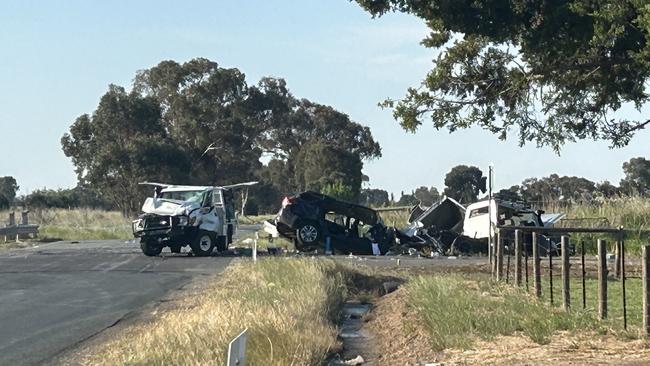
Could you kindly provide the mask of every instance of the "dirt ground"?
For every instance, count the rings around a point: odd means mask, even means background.
[[[423,327],[419,326],[416,315],[408,311],[405,301],[405,293],[402,288],[379,299],[364,328],[372,334],[377,346],[382,352],[375,365],[538,365],[650,365],[650,340],[638,340],[624,341],[611,336],[605,336],[591,333],[587,334],[558,334],[550,344],[540,345],[533,342],[525,336],[503,336],[490,341],[477,341],[472,349],[467,350],[451,349],[440,352],[433,352],[429,346],[428,337]]]

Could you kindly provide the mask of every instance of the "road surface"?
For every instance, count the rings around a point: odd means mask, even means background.
[[[183,254],[170,254],[167,248],[160,257],[146,257],[141,253],[137,241],[106,241],[60,242],[39,245],[35,247],[4,252],[0,252],[0,365],[38,365],[46,362],[115,324],[126,317],[141,310],[147,305],[161,299],[171,290],[179,288],[198,276],[209,276],[221,271],[229,264],[231,257],[189,257]],[[253,233],[258,227],[241,225],[239,237]]]

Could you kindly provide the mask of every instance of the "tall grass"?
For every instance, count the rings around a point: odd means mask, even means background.
[[[568,313],[556,308],[552,308],[509,286],[492,282],[485,278],[477,276],[472,279],[458,275],[446,275],[444,276],[421,276],[415,278],[407,284],[408,304],[416,313],[429,334],[432,348],[437,351],[449,348],[469,348],[476,339],[489,340],[500,335],[510,335],[519,331],[541,345],[547,343],[556,331],[565,330],[596,330],[601,326],[590,311],[575,311]]]
[[[124,217],[121,213],[114,211],[108,211],[92,209],[36,209],[29,212],[29,224],[39,224],[39,235],[41,239],[79,240],[100,239],[127,239],[132,237],[131,223],[131,219]],[[8,215],[9,211],[0,212],[0,220],[4,221],[8,221]],[[20,222],[21,213],[16,211],[16,222]]]
[[[650,244],[650,239],[647,234],[643,233],[644,230],[650,230],[650,199],[641,197],[621,197],[595,201],[593,203],[577,204],[555,209],[566,213],[568,220],[564,226],[598,227],[607,225],[611,227],[622,227],[630,233],[625,239],[626,245],[626,250],[633,254],[638,254],[642,244]],[[601,236],[585,234],[573,235],[573,239],[577,242],[581,240],[587,241],[587,248],[589,252],[595,252],[595,240]],[[603,217],[606,220],[598,220]]]
[[[249,329],[247,352],[248,365],[322,365],[329,352],[337,346],[336,331],[331,320],[335,317],[346,294],[344,274],[336,270],[336,265],[330,260],[283,258],[270,258],[256,263],[240,262],[230,267],[206,288],[184,299],[178,308],[163,313],[153,322],[128,329],[123,336],[101,345],[89,352],[83,363],[90,365],[225,365],[228,342],[245,328]]]

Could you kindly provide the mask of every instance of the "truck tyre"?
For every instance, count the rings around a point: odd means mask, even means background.
[[[323,235],[322,232],[322,228],[316,222],[312,221],[305,221],[299,225],[297,230],[296,235],[298,241],[302,246],[307,247],[311,246],[322,240]]]
[[[228,246],[227,239],[225,236],[218,236],[217,239],[216,243],[217,249],[219,252],[223,252],[228,250]]]
[[[199,256],[209,256],[215,248],[216,242],[214,233],[207,231],[203,230],[199,230],[197,234],[191,244],[191,248],[194,255]]]
[[[142,240],[141,238],[140,244],[142,252],[147,256],[159,256],[162,251],[162,247],[154,240]]]

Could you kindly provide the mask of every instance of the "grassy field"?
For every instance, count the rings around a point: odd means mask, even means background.
[[[650,230],[650,199],[638,197],[622,197],[602,201],[598,201],[593,204],[587,204],[573,205],[563,208],[555,208],[556,211],[565,212],[570,220],[566,222],[566,226],[597,227],[602,226],[621,227],[632,232],[625,240],[626,248],[631,254],[638,255],[642,244],[650,244],[650,237],[640,232],[644,230]],[[575,243],[585,240],[587,251],[591,253],[596,253],[596,242],[597,236],[586,234],[577,234],[571,236]],[[614,239],[609,238],[611,243]],[[602,220],[598,218],[607,219]]]
[[[39,224],[39,237],[42,239],[81,240],[96,239],[128,239],[132,237],[131,224],[131,219],[124,217],[120,212],[88,209],[36,209],[29,212],[29,224]],[[8,211],[4,211],[0,213],[0,219],[6,222],[8,219]],[[16,212],[16,220],[20,223],[20,212]]]
[[[439,351],[448,348],[469,348],[477,339],[490,340],[499,335],[510,335],[518,331],[538,343],[547,343],[556,332],[563,330],[572,331],[599,330],[602,326],[590,311],[575,311],[568,313],[557,308],[553,308],[507,285],[494,283],[483,277],[477,276],[470,277],[450,274],[443,276],[421,276],[413,279],[407,285],[408,303],[410,308],[416,312],[428,332],[432,348]]]
[[[345,274],[330,260],[297,259],[293,258],[274,258],[256,262],[242,261],[230,267],[202,291],[183,300],[178,309],[163,313],[152,322],[134,327],[125,332],[129,335],[106,343],[89,352],[82,363],[90,365],[224,365],[229,341],[245,328],[249,329],[247,361],[251,365],[315,365],[322,364],[330,352],[337,347],[336,330],[333,321],[336,317],[341,303],[347,295]]]
[[[628,332],[623,332],[623,312],[622,289],[620,282],[614,278],[610,278],[608,282],[608,319],[602,323],[606,327],[613,333],[619,333],[627,337],[636,337],[640,335],[640,328],[642,324],[642,282],[640,278],[626,278],[626,303],[628,327]],[[598,304],[598,281],[594,279],[587,279],[585,289],[586,308],[584,311],[593,314],[597,314]],[[582,294],[582,281],[578,278],[572,278],[570,284],[570,293],[572,309],[579,312],[583,311]],[[562,300],[561,277],[554,278],[553,287],[554,305],[558,307],[562,306]],[[549,293],[549,283],[544,280],[542,291],[542,301],[549,303],[550,298]]]

